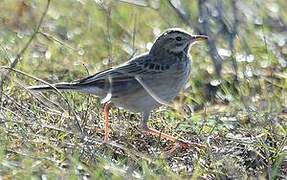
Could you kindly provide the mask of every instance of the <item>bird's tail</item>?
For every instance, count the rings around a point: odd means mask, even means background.
[[[26,88],[33,91],[50,91],[58,89],[59,90],[76,90],[80,87],[76,84],[78,83],[56,83],[58,84],[46,85],[42,85],[30,86]]]

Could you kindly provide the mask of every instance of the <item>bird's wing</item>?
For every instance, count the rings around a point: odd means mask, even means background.
[[[107,83],[108,81],[112,81],[112,83],[125,82],[131,80],[135,80],[136,75],[137,77],[146,76],[146,75],[151,76],[157,73],[161,73],[164,71],[169,69],[169,68],[166,64],[165,66],[158,64],[154,63],[153,61],[146,56],[142,57],[139,57],[124,64],[117,67],[108,69],[87,77],[76,81],[77,85],[81,85],[85,86],[90,85],[96,85],[96,86]]]

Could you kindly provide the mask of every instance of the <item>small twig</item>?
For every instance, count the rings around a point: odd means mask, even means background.
[[[138,16],[134,15],[134,24],[133,28],[132,41],[132,47],[133,51],[132,56],[136,53],[135,44],[136,37],[137,25],[137,17]]]
[[[54,89],[56,93],[57,91],[57,94],[61,96],[67,104],[70,112],[74,115],[76,122],[76,124],[81,132],[81,133],[85,133],[84,132],[81,127],[79,119],[77,115],[68,101],[60,91],[53,85],[43,80],[28,74],[19,70],[15,69],[5,66],[0,66],[0,69],[6,69],[10,71],[10,72],[13,71],[20,74],[24,75],[30,78],[34,79],[43,83],[44,84],[49,86]]]
[[[4,56],[3,57],[7,62],[11,63],[11,61],[9,57],[9,55],[5,47],[3,46],[1,45],[3,44],[0,44],[0,48],[3,53],[4,51]],[[2,58],[2,57],[1,56],[1,58]]]
[[[187,13],[183,13],[181,9],[178,8],[180,7],[177,7],[173,4],[171,0],[168,0],[168,2],[171,7],[184,22],[190,27],[191,27],[197,31],[198,31],[198,29],[194,23],[192,22],[190,17],[189,17],[190,15],[185,14]]]
[[[146,1],[145,3],[143,0],[143,2],[139,1],[141,2],[137,1],[133,1],[135,2],[123,0],[119,0],[119,2],[124,3],[125,3],[137,6],[142,7],[149,7]]]
[[[108,7],[104,9],[106,13],[106,18],[107,18],[106,22],[107,30],[107,41],[108,57],[109,55],[108,60],[108,66],[109,68],[112,62],[113,56],[112,58],[113,54],[112,56],[113,50],[112,42],[111,33],[111,24],[112,26],[111,11],[112,11],[110,3],[109,5],[108,3]]]
[[[47,39],[51,41],[54,41],[60,44],[61,45],[62,45],[74,51],[79,51],[80,49],[75,48],[68,44],[64,42],[63,42],[55,37],[47,33],[40,31],[38,33],[45,37]]]
[[[15,58],[9,67],[12,69],[15,68],[18,63],[25,52],[28,48],[39,31],[40,28],[49,8],[50,2],[50,0],[47,0],[47,4],[42,15],[38,24],[35,29],[35,30],[31,36],[28,41],[21,50],[16,56]],[[2,95],[4,83],[7,79],[8,75],[10,74],[11,70],[9,70],[3,75],[2,76],[0,82],[0,103],[2,100]]]
[[[87,106],[85,110],[83,106],[82,105],[82,110],[80,111],[84,112],[84,115],[82,117],[83,121],[82,123],[82,127],[85,127],[87,122],[89,112],[90,112],[92,101],[92,95],[88,94],[90,95],[87,95],[86,101],[87,103],[88,101]],[[87,75],[90,75],[90,73],[86,65],[84,63],[81,65],[83,65],[87,73]]]
[[[44,160],[42,159],[49,161],[58,165],[60,164],[60,162],[54,159],[50,158],[44,158],[34,155],[25,153],[11,149],[9,149],[5,150],[9,153],[13,153],[21,156],[31,158],[37,160]],[[20,162],[18,166],[17,164],[17,167],[22,169],[23,168],[20,164]]]
[[[169,5],[174,9],[177,14],[183,21],[186,24],[193,29],[198,33],[202,33],[207,35],[209,37],[208,42],[209,49],[209,53],[213,61],[215,68],[217,76],[219,77],[221,76],[221,72],[222,64],[223,61],[217,50],[215,39],[213,36],[213,32],[212,34],[208,20],[209,16],[207,11],[207,7],[205,4],[206,0],[198,0],[199,14],[199,15],[202,20],[202,30],[201,30],[193,23],[192,22],[189,17],[176,7],[174,5],[171,1],[168,1]]]
[[[81,65],[83,65],[88,75],[90,75],[89,71],[86,65],[84,63]]]
[[[42,15],[38,24],[36,27],[35,31],[34,32],[26,44],[20,52],[19,52],[14,60],[10,66],[10,68],[12,68],[16,67],[16,66],[20,60],[20,59],[35,37],[37,33],[38,33],[43,21],[45,16],[46,16],[50,3],[50,0],[47,0],[47,4]]]
[[[16,69],[10,67],[4,66],[0,66],[0,69],[6,69],[10,71],[11,72],[13,71],[19,74],[21,74],[33,79],[34,79],[41,82],[42,83],[51,87],[62,97],[63,97],[64,100],[68,103],[63,94],[53,85],[39,78],[35,77],[31,75]]]
[[[217,76],[220,77],[221,75],[222,64],[223,60],[219,54],[217,50],[216,43],[215,39],[212,32],[210,28],[209,19],[210,15],[209,17],[208,7],[205,5],[206,1],[207,0],[198,0],[199,14],[199,15],[202,20],[202,29],[203,33],[207,35],[209,37],[208,41],[209,49],[209,53],[213,61],[215,68]]]
[[[236,4],[236,0],[232,0],[232,7],[234,20],[232,24],[233,27],[232,28],[231,32],[229,32],[229,47],[232,53],[232,58],[231,56],[233,69],[235,73],[235,83],[239,84],[238,77],[238,65],[234,56],[235,52],[234,42],[236,35],[237,37],[238,32],[239,20],[238,13],[238,9]]]

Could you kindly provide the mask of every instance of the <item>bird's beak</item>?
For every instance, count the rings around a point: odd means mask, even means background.
[[[204,35],[194,35],[196,36],[192,36],[193,41],[196,41],[194,42],[199,41],[203,41],[208,40],[208,36]]]

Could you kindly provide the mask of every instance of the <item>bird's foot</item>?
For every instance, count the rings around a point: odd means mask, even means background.
[[[163,139],[166,139],[173,142],[177,142],[175,143],[181,147],[181,148],[185,150],[190,148],[194,148],[195,149],[199,152],[207,146],[198,143],[194,143],[190,141],[186,141],[178,139],[176,137],[166,134],[154,129],[148,128],[147,127],[144,131],[147,135],[151,135],[159,137]]]
[[[206,146],[202,144],[198,143],[190,142],[192,141],[177,140],[176,142],[178,143],[181,148],[185,150],[188,149],[193,148],[197,151],[199,152],[206,148]]]
[[[189,149],[191,148],[196,149],[194,150],[198,153],[202,152],[205,148],[207,146],[198,143],[194,143],[189,141],[177,140],[177,141],[172,148],[164,152],[163,155],[166,157],[170,157],[174,155],[174,153],[178,151],[179,150],[184,150],[184,151]]]

